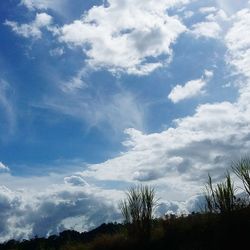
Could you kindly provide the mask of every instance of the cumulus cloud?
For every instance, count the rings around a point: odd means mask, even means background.
[[[13,192],[7,188],[1,186],[0,189],[0,215],[1,219],[0,224],[0,229],[1,235],[0,240],[2,241],[11,238],[15,235],[16,230],[14,226],[13,228],[13,224],[15,224],[15,220],[18,216],[22,210],[21,205],[22,201],[20,196],[14,192]],[[22,228],[19,228],[20,232],[19,230],[20,236],[22,233]],[[24,228],[27,225],[23,225]]]
[[[0,242],[12,239],[24,239],[36,236],[49,236],[53,234],[57,234],[63,230],[74,229],[81,232],[92,229],[104,222],[121,221],[122,217],[118,205],[120,201],[126,194],[118,190],[110,189],[101,189],[91,185],[72,185],[67,183],[48,186],[39,192],[25,189],[17,190],[12,190],[4,186],[0,186]],[[203,197],[200,195],[194,195],[186,201],[169,201],[164,199],[160,199],[160,203],[155,212],[155,216],[163,216],[166,214],[174,213],[181,214],[199,210],[200,201]],[[67,180],[75,182],[76,176],[69,176]]]
[[[158,186],[160,190],[164,189],[163,196],[170,199],[176,197],[186,199],[200,191],[203,184],[207,177],[207,173],[210,172],[218,180],[224,177],[223,173],[232,160],[249,152],[250,140],[250,101],[249,62],[250,41],[248,37],[242,38],[242,34],[246,34],[250,31],[249,14],[249,10],[244,10],[239,12],[233,17],[234,22],[232,26],[229,30],[225,38],[226,45],[228,48],[228,63],[236,69],[240,74],[246,78],[243,84],[239,85],[239,98],[234,102],[228,102],[208,103],[198,106],[193,116],[192,115],[175,120],[175,127],[171,127],[161,133],[145,134],[137,130],[133,129],[126,130],[128,138],[124,145],[128,147],[128,151],[115,158],[109,160],[103,163],[90,166],[88,170],[82,173],[86,176],[91,176],[101,180],[121,180],[134,182],[146,180]],[[212,73],[207,71],[207,78],[212,77]]]
[[[225,38],[225,41],[229,51],[227,59],[227,62],[231,64],[236,68],[238,72],[243,74],[249,78],[250,76],[250,62],[249,58],[250,50],[250,39],[248,33],[249,35],[250,21],[250,11],[249,9],[245,9],[243,10],[242,10],[237,13],[233,17],[234,22],[232,27],[227,34]]]
[[[191,26],[190,33],[194,35],[197,38],[204,37],[217,39],[220,38],[223,33],[226,29],[226,25],[225,25],[230,19],[226,13],[223,9],[218,9],[214,7],[204,7],[199,9],[200,12],[205,15],[205,19],[202,21],[198,23],[196,23]]]
[[[126,131],[129,136],[125,144],[129,147],[128,151],[115,158],[109,160],[103,163],[92,165],[82,175],[106,181],[111,180],[136,182],[145,180],[155,185],[160,189],[164,190],[163,195],[169,199],[186,199],[200,191],[206,180],[209,171],[216,179],[223,178],[225,169],[229,166],[231,161],[240,155],[248,152],[249,148],[250,128],[249,111],[245,110],[238,103],[221,102],[223,103],[207,104],[199,106],[196,111],[195,115],[176,120],[176,126],[160,133],[148,134],[144,134],[139,131],[134,129],[130,129]]]
[[[173,88],[168,96],[168,97],[173,103],[177,103],[182,100],[194,97],[202,94],[205,93],[204,87],[205,87],[208,82],[212,77],[213,76],[213,72],[212,71],[208,71],[206,70],[203,76],[199,79],[197,79],[189,81],[182,86],[183,85],[177,85]]]
[[[223,22],[227,21],[231,20],[230,19],[224,10],[218,9],[217,11],[213,12],[212,12],[206,16],[206,20],[213,22],[217,22],[221,26],[223,26]]]
[[[12,30],[14,32],[19,35],[24,37],[27,38],[31,37],[35,39],[39,39],[42,37],[42,33],[41,29],[46,28],[47,28],[51,25],[52,21],[52,17],[46,13],[37,13],[35,19],[35,20],[30,23],[26,24],[18,24],[17,22],[13,21],[6,20],[5,23],[5,25],[9,26]]]
[[[184,19],[188,19],[192,17],[194,14],[194,12],[192,11],[186,11],[182,14],[184,14]]]
[[[77,226],[79,231],[85,231],[97,226],[104,222],[107,222],[119,219],[120,215],[118,214],[117,209],[112,203],[112,199],[101,191],[96,188],[88,186],[82,187],[71,186],[61,184],[63,185],[51,186],[39,193],[29,190],[13,191],[3,186],[0,189],[0,230],[1,234],[0,239],[1,242],[9,239],[20,239],[38,236],[47,236],[58,233],[64,230],[74,228]],[[76,226],[76,218],[78,223]],[[98,195],[96,194],[100,191]]]
[[[92,165],[82,175],[94,177],[100,180],[121,180],[134,182],[147,180],[151,183],[159,187],[159,190],[164,189],[163,193],[164,197],[173,198],[186,199],[200,191],[209,171],[218,180],[224,177],[224,172],[230,165],[232,160],[249,152],[250,140],[250,74],[249,67],[250,63],[249,59],[250,43],[249,36],[242,37],[242,34],[248,34],[250,27],[250,15],[249,10],[242,10],[233,17],[233,24],[225,37],[226,46],[228,47],[228,62],[241,76],[245,78],[243,83],[238,86],[239,90],[239,96],[235,102],[228,102],[208,103],[200,105],[192,115],[175,120],[175,127],[171,127],[166,130],[159,133],[145,134],[140,131],[133,129],[126,130],[128,137],[124,144],[129,149],[117,157],[109,160],[103,163]]]
[[[162,216],[172,214],[179,215],[184,214],[188,214],[194,212],[201,212],[204,207],[205,202],[204,195],[200,194],[193,196],[188,199],[187,200],[182,202],[174,201],[163,201],[159,203],[156,209],[156,215],[158,216]]]
[[[60,30],[59,40],[71,46],[78,46],[82,47],[88,59],[88,64],[94,68],[106,68],[113,72],[124,71],[130,74],[147,74],[164,65],[172,56],[171,45],[174,44],[179,35],[187,29],[176,16],[167,16],[166,9],[187,1],[156,1],[148,1],[142,4],[141,1],[128,1],[109,0],[109,6],[95,6],[83,15],[82,19],[73,21],[73,23],[64,25]],[[164,60],[159,59],[160,56],[165,56]]]
[[[192,33],[198,38],[204,36],[202,37],[214,38],[218,38],[222,30],[218,23],[216,22],[212,22],[208,21],[210,22],[201,22],[193,25],[192,28]]]
[[[240,94],[239,103],[241,106],[242,110],[250,112],[249,102],[250,98],[250,39],[249,37],[250,23],[249,19],[250,17],[250,9],[245,9],[236,13],[233,17],[234,22],[231,28],[225,37],[225,41],[228,48],[228,54],[226,60],[228,64],[232,65],[233,70],[235,70],[239,75],[245,78],[241,80],[239,88],[240,88]],[[246,34],[244,36],[241,34]]]

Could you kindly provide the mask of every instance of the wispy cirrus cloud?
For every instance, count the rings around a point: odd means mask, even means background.
[[[1,127],[3,127],[7,133],[9,135],[13,134],[16,126],[16,116],[13,101],[12,99],[13,95],[13,90],[10,85],[6,80],[2,79],[0,79],[0,114],[2,118],[2,120],[0,126]],[[2,134],[1,138],[5,137],[6,135],[7,134],[3,135]]]
[[[143,129],[144,125],[144,118],[145,108],[137,102],[136,98],[132,93],[124,91],[106,96],[98,95],[93,95],[86,90],[80,91],[75,91],[71,88],[69,89],[72,85],[68,86],[64,86],[63,91],[58,93],[61,95],[55,96],[45,96],[42,103],[35,103],[34,106],[40,108],[53,110],[60,113],[74,117],[75,119],[84,121],[90,127],[97,127],[100,129],[108,127],[110,129],[114,132],[120,131],[128,127],[135,127]]]

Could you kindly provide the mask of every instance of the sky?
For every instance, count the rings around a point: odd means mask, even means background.
[[[0,242],[13,238],[19,239],[56,234],[66,229],[88,230],[105,222],[120,221],[119,203],[128,187],[140,184],[154,186],[159,202],[156,212],[157,217],[166,213],[188,213],[198,208],[203,196],[203,188],[209,172],[215,181],[222,181],[232,161],[249,153],[250,139],[250,1],[244,0],[157,0],[5,0],[0,2]]]

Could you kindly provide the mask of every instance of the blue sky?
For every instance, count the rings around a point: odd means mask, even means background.
[[[117,204],[127,187],[140,183],[154,185],[161,199],[161,213],[192,211],[200,198],[200,191],[209,171],[219,181],[232,160],[249,152],[250,82],[250,63],[249,59],[250,47],[250,3],[246,1],[213,1],[177,0],[173,1],[111,0],[107,1],[71,0],[10,0],[0,2],[0,185],[0,207],[9,208],[1,214],[6,221],[0,224],[1,241],[12,237],[19,238],[56,233],[66,228],[86,230],[103,222],[120,218]],[[18,228],[16,222],[18,214],[22,214],[22,227]],[[48,207],[53,207],[54,213],[48,215]],[[108,208],[105,215],[101,210],[104,205]],[[59,213],[66,205],[68,212]],[[45,221],[51,221],[51,225],[44,227]],[[91,213],[85,209],[89,206],[93,208]],[[39,213],[46,219],[41,220]],[[80,217],[84,225],[79,224]],[[32,213],[32,219],[27,216]]]

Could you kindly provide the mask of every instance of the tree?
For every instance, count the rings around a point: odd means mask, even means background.
[[[153,216],[153,212],[157,204],[157,200],[155,198],[155,191],[152,187],[146,186],[138,186],[132,187],[126,192],[126,199],[121,202],[121,212],[124,217],[125,223],[128,227],[128,233],[132,236],[140,239],[142,238],[146,240],[150,239],[152,223]]]

